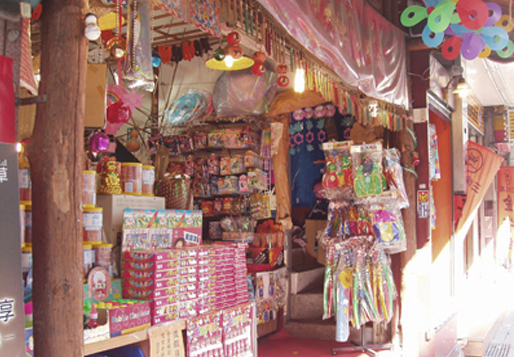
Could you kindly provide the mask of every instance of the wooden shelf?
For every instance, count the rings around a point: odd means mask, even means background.
[[[137,331],[129,334],[117,336],[106,340],[88,344],[85,345],[85,355],[87,355],[104,351],[127,345],[138,343],[144,341],[148,340],[148,329],[146,328],[143,330]]]
[[[134,332],[129,334],[117,336],[106,340],[88,344],[85,344],[84,348],[84,352],[86,356],[92,354],[109,350],[128,345],[146,343],[149,339],[148,334],[148,330],[153,328],[153,326],[139,331]],[[185,324],[185,320],[178,320],[171,323],[170,324],[178,327],[183,330],[186,326]],[[148,352],[146,352],[144,356],[148,356]],[[145,351],[149,348],[144,348]],[[155,325],[158,326],[164,326],[162,325]]]

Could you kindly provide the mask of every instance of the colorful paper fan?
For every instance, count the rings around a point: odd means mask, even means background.
[[[406,27],[412,27],[424,20],[428,21],[422,32],[422,38],[425,44],[430,47],[436,47],[442,44],[442,54],[446,59],[453,60],[460,54],[467,60],[472,60],[478,57],[487,58],[493,50],[502,58],[510,57],[514,52],[514,43],[509,39],[508,34],[512,29],[509,23],[511,19],[508,15],[502,15],[501,7],[493,2],[485,3],[481,0],[424,0],[425,6],[413,5],[406,8],[401,15],[401,23]],[[446,35],[451,37],[444,41]]]

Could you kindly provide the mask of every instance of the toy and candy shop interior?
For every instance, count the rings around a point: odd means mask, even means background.
[[[437,281],[443,288],[414,296],[431,277],[427,272],[455,232],[453,211],[451,140],[445,105],[423,88],[428,117],[414,121],[407,78],[408,52],[404,32],[365,0],[352,1],[194,0],[72,0],[64,7],[56,0],[21,2],[8,0],[16,5],[0,6],[0,73],[0,175],[2,243],[0,269],[7,278],[0,289],[0,356],[179,357],[267,357],[290,355],[282,348],[268,347],[308,339],[313,343],[294,342],[292,355],[388,355],[437,345],[427,326],[447,324],[449,314],[410,314],[420,302],[420,312],[435,299],[444,303],[454,294],[451,275]],[[484,161],[493,178],[504,158],[495,154]],[[420,282],[407,266],[420,265]]]

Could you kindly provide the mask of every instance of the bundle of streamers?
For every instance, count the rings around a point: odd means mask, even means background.
[[[330,201],[328,209],[327,225],[324,232],[324,237],[334,237],[338,236],[343,237],[348,237],[366,235],[372,235],[371,222],[368,210],[364,205],[351,205],[346,201]]]
[[[348,341],[349,333],[349,327],[350,323],[357,328],[370,321],[377,322],[389,322],[393,313],[393,303],[396,296],[396,291],[388,258],[383,250],[369,237],[354,237],[335,245],[335,259],[337,263],[333,278],[337,289],[335,293],[336,299],[336,319],[337,323],[336,340],[340,342]]]

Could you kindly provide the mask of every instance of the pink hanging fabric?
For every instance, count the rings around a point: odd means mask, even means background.
[[[292,0],[288,1],[276,0],[258,0],[289,33],[311,52],[333,69],[347,83],[356,87],[369,96],[407,107],[409,103],[407,87],[406,52],[404,33],[385,19],[363,0]]]

